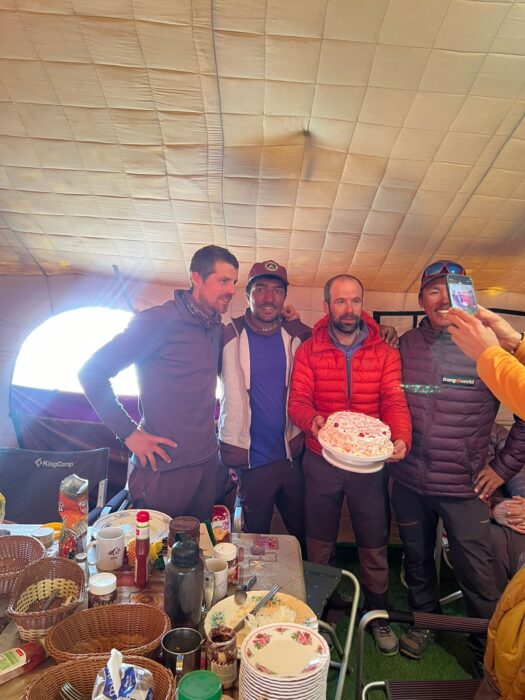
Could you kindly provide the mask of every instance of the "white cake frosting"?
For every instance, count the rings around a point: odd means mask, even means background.
[[[319,433],[319,438],[322,445],[336,454],[349,455],[358,457],[383,458],[390,455],[392,451],[391,433],[389,427],[379,419],[361,413],[346,411],[340,411],[330,415]]]

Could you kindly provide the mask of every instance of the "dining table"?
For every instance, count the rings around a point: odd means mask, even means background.
[[[306,594],[301,553],[299,543],[295,537],[288,535],[257,535],[245,533],[240,534],[232,533],[230,540],[238,546],[239,568],[239,583],[228,585],[228,595],[232,595],[237,587],[255,574],[257,578],[252,590],[268,590],[275,584],[279,584],[281,592],[289,594],[305,602]],[[19,700],[27,687],[42,671],[55,663],[52,658],[47,658],[39,667],[0,686],[0,697],[4,700]],[[114,572],[117,577],[118,603],[130,603],[130,596],[139,590],[133,584],[133,572],[128,565]],[[11,620],[0,633],[0,653],[14,647],[18,646],[22,643],[15,623]],[[164,585],[164,571],[152,567],[147,590],[163,595]],[[205,525],[201,523],[200,547],[205,558],[213,556],[213,546]],[[39,525],[31,524],[5,524],[11,533],[29,535]],[[0,597],[0,627],[4,619],[9,599]],[[55,542],[47,552],[49,556],[57,556],[57,546]],[[90,562],[89,569],[90,576],[97,572],[96,566]],[[83,603],[77,608],[77,612],[87,607],[87,592]],[[226,693],[233,697],[237,696],[236,689],[229,689]]]

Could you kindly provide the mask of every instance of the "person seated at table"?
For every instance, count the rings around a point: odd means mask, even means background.
[[[508,582],[525,562],[525,463],[523,468],[511,479],[500,487],[491,497],[489,503],[491,511],[491,524],[490,531],[492,544],[494,576],[499,590],[503,590]],[[503,450],[509,431],[501,424],[493,423],[487,458],[490,462]]]

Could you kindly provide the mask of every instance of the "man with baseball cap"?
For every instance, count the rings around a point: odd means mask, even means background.
[[[290,377],[295,351],[311,330],[298,320],[288,321],[283,318],[283,310],[287,292],[288,280],[286,268],[271,259],[253,264],[249,273],[246,289],[248,307],[242,317],[233,318],[225,330],[223,343],[221,409],[219,423],[219,451],[221,463],[228,468],[236,470],[244,520],[244,529],[249,532],[269,533],[274,506],[277,505],[288,531],[298,538],[304,549],[304,494],[302,472],[299,458],[303,447],[303,433],[287,419],[287,401]]]
[[[520,470],[525,460],[525,422],[517,418],[501,451],[487,464],[487,458],[491,429],[500,404],[477,374],[475,362],[467,357],[453,342],[449,330],[451,319],[448,315],[450,305],[446,285],[446,274],[465,275],[464,267],[451,260],[439,260],[426,267],[421,278],[419,302],[426,314],[418,328],[409,331],[400,338],[403,380],[413,424],[412,448],[405,458],[389,467],[394,481],[392,499],[405,552],[404,564],[410,609],[420,612],[439,612],[440,608],[434,551],[438,519],[442,519],[449,540],[451,564],[463,592],[468,615],[490,619],[500,594],[494,579],[488,499],[495,490]],[[436,636],[431,630],[409,628],[400,639],[400,651],[413,659],[421,659]],[[485,638],[480,636],[471,639],[471,646],[478,662],[482,660]]]

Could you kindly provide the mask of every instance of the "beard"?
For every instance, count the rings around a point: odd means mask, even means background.
[[[342,317],[336,321],[332,317],[331,320],[332,324],[339,332],[350,335],[354,333],[359,327],[360,323],[360,318],[352,315],[353,316],[348,316]],[[354,322],[350,325],[348,325],[349,320]]]

